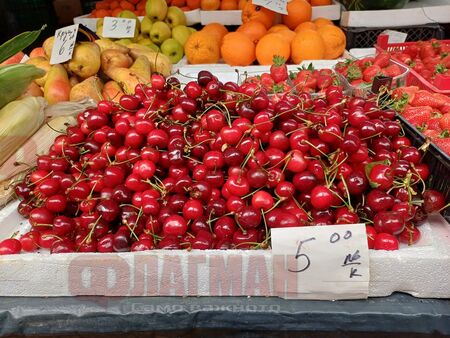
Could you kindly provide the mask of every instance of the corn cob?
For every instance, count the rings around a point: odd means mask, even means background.
[[[52,119],[46,123],[37,131],[11,156],[0,167],[0,183],[19,173],[26,171],[36,165],[36,155],[47,153],[56,137],[65,131],[68,126],[76,124],[76,118],[72,116],[60,116]]]
[[[23,99],[11,102],[1,109],[0,110],[0,166],[23,144],[40,128],[44,121],[44,116],[45,100],[41,97],[27,97]]]
[[[31,82],[36,79],[45,75],[45,71],[32,65],[26,64],[14,64],[0,67],[0,109],[8,103],[20,96],[26,89]]]

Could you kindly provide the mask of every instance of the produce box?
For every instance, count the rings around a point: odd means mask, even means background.
[[[430,90],[429,91],[446,95],[450,95],[450,77],[441,75],[442,74],[437,75],[436,79],[440,78],[440,88],[438,88],[427,80],[411,67],[406,79],[406,86],[416,86],[422,89]],[[386,38],[380,35],[375,46],[377,53],[384,51],[392,52],[393,51],[401,51],[405,50],[409,46],[415,44],[415,42],[393,43],[388,43]],[[444,43],[450,44],[450,40],[439,40]],[[398,62],[406,67],[408,67],[399,61]]]
[[[185,250],[152,250],[147,252],[121,253],[84,253],[50,254],[46,252],[27,254],[0,256],[0,296],[29,296],[44,297],[94,295],[117,296],[276,296],[274,289],[274,260],[270,250],[193,250],[189,252]],[[450,225],[439,215],[433,215],[421,226],[422,236],[420,241],[409,247],[405,245],[396,251],[383,251],[369,250],[370,270],[369,297],[378,297],[387,296],[395,292],[404,292],[420,298],[450,298],[450,244]],[[15,231],[25,232],[29,224],[16,211],[18,202],[13,202],[0,211],[0,239],[8,238]]]
[[[450,23],[450,1],[446,0],[418,0],[412,1],[405,5],[403,9],[381,10],[349,11],[343,11],[341,15],[341,26],[348,27],[397,27],[428,24],[431,23]]]
[[[98,19],[96,18],[90,18],[88,13],[85,15],[79,16],[74,18],[73,21],[76,25],[78,23],[82,24],[91,30],[95,32],[96,30],[96,24]],[[186,16],[187,24],[189,26],[194,25],[200,23],[200,10],[190,10],[192,11],[188,11],[184,12]],[[142,22],[143,16],[138,17]]]

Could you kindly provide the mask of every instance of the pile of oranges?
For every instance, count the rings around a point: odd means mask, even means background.
[[[145,10],[146,0],[103,0],[97,2],[94,9],[88,17],[95,18],[114,17],[118,15],[121,11],[126,10],[130,10],[138,16],[145,16]]]
[[[288,4],[288,14],[282,16],[282,23],[274,25],[275,13],[265,8],[254,5],[250,2],[246,2],[242,10],[242,25],[234,32],[228,32],[225,26],[218,23],[212,23],[205,26],[202,30],[192,34],[185,44],[185,54],[190,64],[217,63],[221,58],[226,63],[233,66],[247,66],[253,64],[256,60],[259,65],[271,65],[275,55],[280,56],[294,64],[298,64],[304,60],[335,59],[342,55],[346,46],[346,37],[343,31],[329,20],[324,18],[317,18],[311,22],[311,4],[305,0],[291,0]]]
[[[242,10],[247,2],[247,0],[169,0],[169,5],[177,6],[185,10],[192,10],[196,9],[207,10]],[[307,2],[312,6],[319,6],[330,5],[332,4],[332,0],[308,0]]]

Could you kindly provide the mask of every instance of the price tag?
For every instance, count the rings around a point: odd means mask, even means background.
[[[132,19],[112,17],[105,17],[103,25],[103,37],[110,38],[133,38],[135,33],[136,20]]]
[[[273,260],[273,281],[274,293],[279,297],[295,299],[311,299],[330,300],[367,298],[369,285],[369,258],[366,233],[364,224],[351,224],[353,225],[323,226],[287,228],[277,228],[271,229],[271,236]]]
[[[388,43],[404,43],[406,40],[408,34],[399,31],[391,30],[385,30],[380,34],[388,35]]]
[[[71,59],[75,45],[79,26],[77,23],[73,25],[64,27],[55,31],[55,38],[51,56],[50,60],[50,64],[56,64],[63,63]]]
[[[288,14],[287,9],[287,0],[253,0],[252,4],[257,5],[258,5],[266,8],[278,13],[284,14]]]

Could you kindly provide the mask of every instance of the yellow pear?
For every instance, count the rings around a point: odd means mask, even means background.
[[[120,97],[125,94],[122,89],[120,85],[115,81],[111,80],[111,81],[106,82],[103,87],[102,93],[103,99],[119,103]]]
[[[69,80],[67,72],[63,65],[60,64],[56,64],[51,66],[50,70],[48,72],[44,87],[44,98],[51,104],[69,100],[70,89],[71,89]]]
[[[133,43],[133,41],[131,39],[127,38],[123,38],[115,41],[116,43],[127,47],[128,45]]]
[[[113,49],[121,51],[123,53],[128,53],[129,49],[128,48],[109,39],[105,38],[100,38],[102,39],[95,40],[95,42],[100,48],[101,52],[102,52],[108,49]]]
[[[96,74],[99,70],[101,65],[100,54],[101,54],[99,46],[93,42],[82,42],[75,46],[72,58],[68,63],[69,70],[73,73],[82,78],[87,78]]]
[[[127,68],[128,68],[133,64],[133,60],[127,53],[123,53],[117,50],[113,49],[109,49],[104,51],[101,53],[101,67],[104,73],[108,68],[122,67]]]
[[[147,47],[138,44],[139,48],[130,48],[130,55],[135,59],[141,56],[146,57],[150,63],[152,73],[157,72],[163,75],[163,76],[167,76],[171,75],[172,68],[172,64],[169,58],[165,55],[159,52],[156,52]]]
[[[47,38],[43,43],[42,47],[47,58],[50,59],[51,56],[54,43],[54,36],[50,36],[52,37]]]
[[[150,36],[150,32],[152,24],[153,24],[150,18],[146,16],[145,15],[141,23],[141,35],[142,35],[147,38],[151,37]]]
[[[80,82],[77,76],[71,76],[69,79],[70,86],[72,87],[79,83]]]
[[[105,71],[105,74],[113,80],[119,83],[123,90],[127,94],[133,94],[135,89],[136,85],[141,84],[146,84],[150,82],[150,77],[151,73],[149,60],[145,56],[141,56],[136,58],[133,64],[130,68],[120,67],[110,68]]]
[[[39,78],[34,80],[35,83],[40,86],[44,86],[45,82],[47,78],[48,72],[50,70],[51,66],[48,59],[45,57],[41,56],[37,56],[32,58],[31,58],[26,61],[26,64],[30,64],[35,66],[45,71],[45,75]]]
[[[70,101],[80,101],[87,98],[90,98],[97,102],[103,99],[102,95],[103,85],[100,79],[96,76],[92,76],[75,85],[71,88],[70,95]]]

